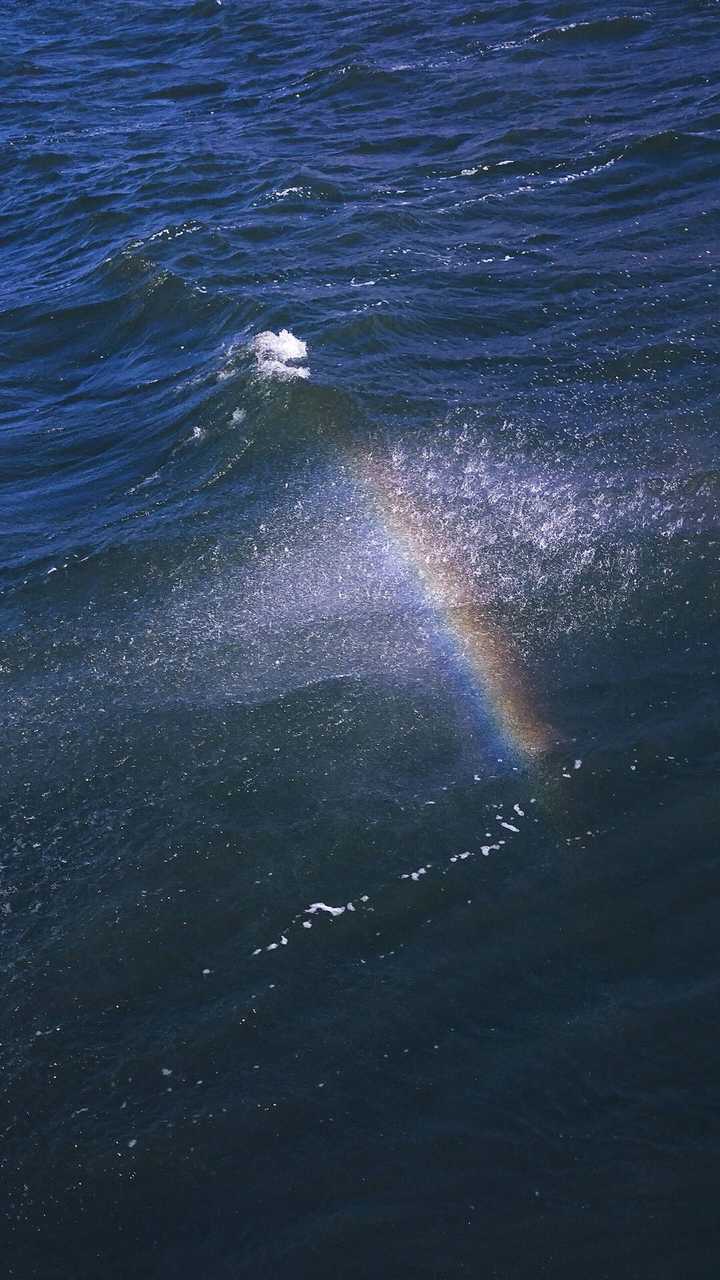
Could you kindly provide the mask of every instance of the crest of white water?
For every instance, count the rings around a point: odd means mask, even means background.
[[[269,330],[259,333],[253,340],[251,345],[256,359],[258,370],[264,377],[284,379],[306,379],[310,376],[308,368],[297,363],[307,357],[307,344],[284,327],[277,333]]]

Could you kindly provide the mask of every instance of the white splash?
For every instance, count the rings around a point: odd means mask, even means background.
[[[307,358],[307,344],[286,329],[281,329],[278,333],[264,331],[254,337],[251,345],[256,357],[259,372],[265,376],[288,380],[298,378],[308,379],[309,369],[294,362]]]

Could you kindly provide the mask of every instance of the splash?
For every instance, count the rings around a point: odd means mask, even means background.
[[[281,329],[277,334],[272,331],[263,331],[254,338],[252,344],[259,372],[266,377],[288,380],[293,379],[308,379],[309,372],[308,368],[295,363],[307,357],[307,344],[286,329]]]
[[[444,535],[442,513],[427,512],[399,486],[393,468],[370,453],[341,440],[341,447],[356,483],[375,519],[401,557],[412,568],[412,575],[423,599],[429,603],[449,646],[454,668],[465,680],[471,701],[480,700],[484,714],[489,713],[507,747],[521,758],[532,758],[546,753],[554,745],[555,735],[538,708],[538,701],[515,643],[494,618],[489,607],[478,603],[477,583],[469,584],[464,568],[448,537]],[[307,344],[285,329],[276,334],[269,330],[256,336],[252,345],[260,368],[270,376],[308,376],[307,367],[298,368],[289,362],[307,358]]]

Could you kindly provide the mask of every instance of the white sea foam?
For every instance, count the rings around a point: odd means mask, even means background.
[[[307,917],[329,917],[330,924],[347,913],[359,911],[371,901],[369,895],[363,894],[343,904],[333,905],[323,901],[314,901],[295,916],[279,939],[256,949],[251,953],[256,957],[265,952],[275,952],[290,944],[296,929],[311,930],[315,922]],[[493,840],[489,831],[486,835],[488,842],[475,849],[466,849],[450,855],[445,865],[429,863],[420,866],[415,870],[401,873],[398,878],[402,881],[417,883],[427,877],[438,876],[442,878],[449,870],[451,864],[459,864],[473,859],[479,854],[485,858],[512,845],[513,841],[506,839]],[[501,827],[512,836],[519,834],[521,828],[506,820],[503,813],[504,805],[496,803],[490,807],[499,811],[493,815]],[[514,813],[524,818],[526,811],[517,801],[512,807]],[[562,776],[569,779],[572,775],[565,769]],[[537,803],[536,797],[530,797],[529,804]],[[389,957],[396,952],[391,951],[386,953]],[[373,906],[367,909],[373,911]]]
[[[269,331],[264,331],[255,336],[252,342],[252,348],[255,354],[259,371],[265,376],[282,379],[309,378],[308,368],[294,363],[307,357],[307,344],[285,328],[276,333]]]

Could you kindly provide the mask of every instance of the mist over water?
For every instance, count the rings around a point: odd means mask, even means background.
[[[0,13],[2,225],[0,289],[0,948],[5,1016],[0,1041],[2,1247],[12,1280],[454,1277],[703,1280],[717,1275],[718,1079],[718,497],[718,5],[712,0],[634,8],[597,0],[414,4],[77,3],[41,0]]]

